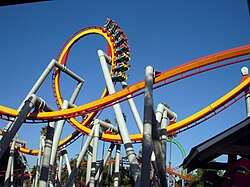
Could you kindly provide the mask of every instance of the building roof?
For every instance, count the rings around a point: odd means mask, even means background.
[[[185,159],[182,164],[183,168],[187,168],[189,172],[197,168],[212,169],[227,169],[230,163],[224,163],[214,162],[213,160],[222,155],[228,155],[229,161],[232,156],[235,158],[238,156],[250,158],[250,137],[249,139],[250,131],[250,116],[244,120],[228,129],[217,135],[198,145],[192,148],[189,154]]]

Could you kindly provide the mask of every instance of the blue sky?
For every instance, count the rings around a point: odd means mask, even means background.
[[[59,0],[55,1],[0,7],[0,47],[1,67],[0,71],[1,83],[0,104],[8,107],[17,108],[39,76],[51,60],[56,57],[65,41],[79,29],[90,26],[103,26],[107,17],[116,21],[128,38],[131,51],[131,69],[129,73],[128,85],[132,85],[144,79],[145,67],[151,65],[158,71],[164,71],[192,60],[221,51],[248,44],[250,40],[250,19],[246,0],[224,0],[218,1],[214,0],[206,1],[193,0],[187,1],[171,1],[167,0],[151,1],[100,1]],[[249,66],[249,61],[198,75],[187,79],[182,80],[154,91],[154,98],[155,106],[160,102],[167,103],[178,116],[178,120],[183,119],[207,106],[225,94],[241,82],[240,68],[244,66]],[[96,99],[100,96],[105,85],[97,55],[97,49],[106,50],[106,42],[101,36],[90,36],[80,40],[72,49],[69,57],[68,68],[85,78],[85,85],[75,104],[80,105]],[[241,100],[225,111],[213,118],[198,126],[178,135],[175,139],[180,142],[188,154],[192,147],[224,130],[245,118],[245,101]],[[40,125],[23,125],[20,130],[20,137],[28,142],[27,147],[36,149],[39,144],[39,131],[44,124]],[[55,106],[53,98],[50,75],[37,94],[46,100],[50,105]],[[73,82],[66,77],[62,77],[62,94],[66,99],[71,95]],[[122,107],[128,118],[128,128],[131,133],[138,133],[126,103],[122,103]],[[69,147],[70,157],[74,157],[80,151],[81,139]],[[173,156],[173,165],[179,165],[182,161],[181,154],[178,149],[174,147]],[[104,110],[99,119],[110,118],[112,122],[114,118],[112,107]],[[143,95],[134,99],[142,118],[143,110]],[[64,137],[74,129],[67,123],[62,136]],[[28,157],[32,166],[35,162],[35,157]],[[6,121],[0,121],[1,129],[6,125]],[[135,145],[135,149],[139,150],[139,145]],[[118,91],[121,85],[116,85]]]

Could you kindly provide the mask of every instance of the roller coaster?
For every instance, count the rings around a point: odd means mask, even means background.
[[[0,118],[9,122],[1,132],[0,149],[0,160],[8,146],[17,142],[15,138],[21,125],[25,123],[48,123],[48,127],[54,128],[53,123],[61,123],[61,129],[66,121],[76,129],[73,133],[60,141],[61,131],[55,131],[55,136],[52,132],[51,144],[59,151],[65,150],[68,145],[74,142],[77,138],[83,134],[88,136],[86,144],[86,149],[92,140],[100,140],[119,145],[124,144],[130,165],[137,165],[131,173],[136,181],[138,177],[140,169],[134,155],[133,143],[143,142],[143,129],[141,119],[137,115],[137,124],[140,131],[138,134],[129,134],[127,128],[124,118],[121,114],[119,103],[127,101],[133,103],[133,98],[145,93],[146,81],[141,81],[130,86],[125,82],[128,78],[127,73],[130,69],[130,50],[127,37],[117,23],[110,19],[108,19],[103,27],[89,27],[79,30],[66,41],[56,58],[51,61],[30,91],[18,109],[14,109],[0,105]],[[86,104],[77,106],[75,102],[84,82],[83,79],[67,67],[67,61],[72,47],[80,40],[90,35],[100,35],[108,42],[108,55],[99,50],[98,54],[107,86],[103,91],[100,99],[92,101]],[[153,74],[153,89],[159,88],[198,74],[238,63],[250,61],[250,45],[243,46],[223,51],[188,62],[163,72]],[[165,129],[166,135],[170,137],[198,125],[216,115],[249,93],[250,78],[248,75],[244,75],[241,83],[222,97],[208,106],[196,113],[180,121],[176,120],[175,113],[164,107],[161,112],[167,111],[168,115],[164,116],[170,120],[169,124]],[[42,84],[49,74],[52,74],[53,82],[53,93],[58,109],[53,108],[40,98],[36,94]],[[70,99],[66,100],[62,94],[60,85],[62,85],[60,77],[62,73],[77,81],[77,85]],[[113,107],[119,127],[97,119],[99,112],[109,107]],[[46,160],[46,142],[45,148],[37,150],[30,149],[24,145],[14,147],[22,153],[41,156],[44,151],[43,160]],[[123,90],[115,91],[114,86],[115,83],[122,83]],[[39,185],[46,187],[49,173],[46,179],[40,179]],[[79,156],[79,161],[81,155],[85,154],[87,150],[83,150]],[[136,107],[130,109],[136,114]],[[47,150],[53,157],[53,150]],[[68,181],[66,185],[72,185],[72,181]],[[100,133],[99,125],[104,130]],[[161,123],[164,117],[162,115],[159,123]],[[72,170],[71,175],[74,175],[74,170]],[[95,183],[90,182],[91,186]],[[45,141],[49,138],[46,136]],[[42,168],[47,164],[43,164]],[[94,171],[95,175],[98,172]]]

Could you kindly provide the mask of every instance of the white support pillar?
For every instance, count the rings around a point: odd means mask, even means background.
[[[245,91],[246,95],[245,96],[246,112],[247,117],[249,117],[250,115],[250,94],[249,89],[248,87]],[[248,68],[247,67],[243,67],[241,70],[243,77],[246,76],[244,77],[248,77],[249,76],[248,72]]]
[[[14,155],[12,160],[11,167],[11,174],[10,187],[13,187],[14,185]],[[22,178],[24,177],[23,175]],[[23,174],[24,174],[24,173],[23,172]]]
[[[164,110],[161,122],[160,135],[160,139],[162,150],[162,156],[164,164],[165,168],[166,166],[166,160],[167,144],[167,134],[166,130],[167,126],[167,110]]]
[[[98,120],[94,122],[95,128],[95,130],[93,140],[93,153],[91,165],[91,170],[90,181],[90,185],[88,186],[93,187],[95,186],[95,180],[96,170],[97,164],[96,166],[97,158],[98,147],[99,135],[99,131],[100,125],[98,121]]]
[[[50,168],[51,170],[55,161],[57,151],[58,147],[58,146],[62,132],[64,125],[66,121],[66,119],[62,119],[64,120],[59,120],[56,125],[54,136],[53,138],[52,149],[50,160]],[[64,110],[68,108],[68,102],[69,101],[65,100],[63,102],[62,110]]]
[[[63,157],[64,155],[65,162],[67,167],[68,173],[69,176],[71,172],[70,162],[69,161],[68,155],[66,150],[63,151],[65,151]]]
[[[162,151],[162,156],[164,164],[164,171],[166,168],[166,150],[167,136],[166,132],[167,124],[167,119],[168,117],[170,121],[176,121],[177,117],[177,114],[172,111],[161,103],[159,103],[156,110],[155,115],[156,115],[156,119],[158,123],[160,126],[160,139]]]
[[[11,145],[10,151],[10,155],[8,159],[8,161],[7,170],[5,176],[4,187],[7,187],[13,184],[10,183],[14,181],[11,181],[11,173],[13,169],[14,159],[14,155],[15,141],[13,141]]]
[[[143,133],[143,123],[138,111],[137,107],[136,106],[133,98],[132,95],[128,95],[127,98],[128,98],[128,102],[134,118],[135,120],[140,133]],[[121,82],[123,89],[127,88],[128,87],[126,82],[124,81],[122,82]]]
[[[108,150],[107,151],[107,152],[103,161],[100,167],[97,172],[95,177],[95,181],[99,183],[99,184],[96,184],[100,186],[101,186],[102,176],[102,172],[103,168],[106,164],[111,155],[115,145],[116,144],[112,143],[111,144]],[[99,182],[97,181],[99,180]],[[100,178],[100,181],[99,179]]]
[[[38,181],[40,177],[41,169],[42,154],[44,149],[45,143],[44,139],[46,138],[42,135],[40,137],[40,142],[38,155],[37,159],[36,170],[36,175],[32,185],[33,187],[37,187],[38,185]]]
[[[117,144],[116,147],[117,147],[116,150],[115,164],[114,177],[114,185],[112,186],[116,187],[120,186],[119,185],[120,168],[120,144]]]
[[[135,181],[137,181],[137,178],[139,174],[140,170],[139,166],[134,149],[130,138],[129,134],[124,117],[119,103],[118,103],[114,105],[113,106],[115,114],[118,124],[120,132],[120,133],[128,158],[131,167],[130,168],[131,173]],[[99,50],[98,51],[98,55],[101,65],[103,73],[106,83],[109,94],[111,94],[115,93],[115,89],[111,78],[109,72],[106,59],[107,59],[111,58],[107,56],[103,51]]]
[[[56,61],[53,59],[46,68],[38,79],[29,92],[22,103],[21,104],[18,109],[18,111],[20,111],[22,107],[28,98],[33,94],[35,94],[40,87],[44,81],[55,65]],[[9,130],[13,124],[11,120],[9,123],[8,121],[8,123],[4,129],[4,131],[9,131]],[[0,138],[1,140],[1,136]]]
[[[64,155],[60,154],[59,159],[59,164],[58,169],[57,180],[60,185],[61,179],[62,170],[63,160],[63,156]]]
[[[93,149],[94,143],[93,138],[88,148],[87,157],[87,162],[86,177],[86,185],[89,186],[90,182],[91,170],[91,166],[93,154]]]
[[[88,147],[89,147],[90,143],[92,140],[95,130],[95,126],[94,126],[91,131],[81,151],[78,157],[77,156],[77,161],[75,166],[69,176],[65,185],[65,187],[70,187],[74,180],[77,174],[78,169],[84,156],[86,152]]]

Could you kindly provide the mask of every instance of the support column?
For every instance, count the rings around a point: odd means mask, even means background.
[[[10,154],[8,160],[7,170],[5,176],[4,187],[8,187],[8,186],[12,185],[11,182],[11,170],[13,170],[12,165],[13,167],[14,159],[14,155],[15,141],[13,141],[10,149]]]
[[[54,186],[53,185],[51,180],[53,167],[55,160],[58,148],[58,146],[61,136],[64,125],[66,121],[66,119],[62,119],[64,120],[59,120],[56,125],[55,133],[54,134],[52,143],[52,147],[50,159],[50,165],[49,170],[48,181],[50,186]],[[68,102],[69,101],[65,100],[63,102],[62,110],[64,110],[68,108]]]
[[[59,183],[55,186],[60,186],[61,178],[62,168],[63,162],[65,159],[66,168],[67,166],[68,176],[69,176],[71,172],[70,162],[69,161],[66,149],[64,147],[59,153],[59,164],[57,178],[57,183]],[[74,187],[75,185],[76,184],[71,185]]]
[[[39,187],[47,187],[48,178],[50,165],[50,159],[52,148],[52,143],[54,134],[54,130],[55,122],[49,122],[47,127],[47,131],[45,143],[45,147],[43,155],[43,160],[42,165],[41,174],[39,182]]]
[[[94,134],[95,128],[95,126],[94,126],[91,131],[81,151],[77,159],[77,161],[75,166],[72,170],[72,171],[69,176],[65,185],[65,187],[70,187],[77,174],[78,169],[85,154],[87,150],[88,146],[89,146]]]
[[[98,146],[99,136],[99,131],[100,125],[97,119],[97,121],[94,122],[95,127],[95,131],[93,141],[93,153],[91,167],[90,183],[90,187],[94,187],[95,186],[95,182],[96,168],[97,167],[96,163],[97,159]]]
[[[34,95],[33,95],[28,99],[27,99],[18,114],[18,115],[13,122],[13,123],[12,127],[10,131],[6,132],[0,141],[0,159],[1,159],[8,147],[10,143],[15,136],[17,132],[20,128],[22,124],[25,120],[28,114],[35,105],[36,101],[37,101],[37,97]]]
[[[86,177],[86,186],[89,186],[90,184],[91,168],[93,153],[93,147],[94,145],[93,138],[88,148],[87,157],[87,162]]]
[[[157,123],[157,129],[159,124],[160,126],[160,146],[162,150],[162,156],[161,154],[164,170],[165,172],[166,170],[166,157],[165,155],[166,151],[165,153],[166,147],[166,138],[167,140],[166,133],[166,126],[167,128],[166,119],[164,122],[163,117],[163,113],[166,112],[165,114],[167,113],[166,111],[166,107],[161,103],[159,103],[156,110],[155,114]]]
[[[11,166],[11,174],[10,187],[13,187],[14,185],[14,155],[13,156]],[[24,179],[24,173],[21,174],[23,174],[22,178]],[[14,149],[13,152],[14,153]],[[23,172],[23,169],[22,170]]]
[[[135,120],[140,133],[143,133],[143,124],[140,116],[136,106],[133,98],[132,95],[128,95],[127,98],[128,98],[128,102],[134,118]],[[124,81],[122,82],[121,82],[123,89],[127,88],[128,87],[126,82]]]
[[[59,161],[58,172],[56,176],[57,176],[57,181],[56,179],[57,186],[60,186],[61,178],[62,171],[63,159],[63,155],[62,154],[58,154],[61,155],[59,157]]]
[[[171,170],[172,166],[172,143],[173,137],[169,137],[170,146],[169,150],[170,148],[169,155],[169,167]]]
[[[157,113],[157,117],[154,112],[153,93],[153,87],[154,71],[152,67],[148,66],[147,68],[146,66],[145,91],[145,95],[144,106],[145,110],[144,113],[146,123],[144,123],[144,129],[145,130],[147,123],[147,119],[150,127],[148,131],[152,130],[151,131],[144,135],[149,139],[145,142],[143,136],[143,153],[146,154],[142,156],[142,158],[150,152],[150,156],[152,152],[149,147],[153,145],[153,149],[155,154],[156,160],[157,170],[159,174],[159,177],[161,186],[167,186],[166,176],[166,172],[162,156],[162,150],[160,142],[159,135],[158,126],[160,126],[158,121],[161,121],[162,116],[162,112],[160,116]],[[142,168],[142,175],[141,182],[145,182],[145,177],[149,178],[150,173],[149,164],[151,163],[150,162],[148,158],[144,160],[143,159],[143,164],[147,164],[145,170],[145,174],[144,172],[144,168]],[[146,186],[150,185],[150,181],[148,179],[145,184]],[[144,150],[146,145],[148,146],[148,150]],[[161,111],[163,112],[164,107]],[[141,186],[145,186],[143,185],[141,184]]]
[[[248,118],[250,115],[250,94],[249,89],[248,87],[245,91],[245,95],[246,93],[245,98],[246,110],[246,114]],[[243,77],[243,78],[245,77],[249,77],[248,70],[248,68],[247,67],[243,67],[241,70]]]
[[[78,84],[73,93],[69,101],[69,102],[73,104],[75,101],[83,85],[83,82],[82,82],[78,83]]]
[[[103,168],[106,164],[111,155],[115,145],[114,143],[111,143],[109,149],[108,149],[104,159],[100,167],[99,167],[97,172],[96,173],[95,179],[96,183],[99,183],[97,185],[101,186],[102,176],[102,172]],[[98,182],[98,181],[100,177],[100,181]]]
[[[120,168],[120,144],[115,145],[117,146],[116,151],[115,163],[114,178],[114,187],[118,187],[119,185]]]
[[[114,105],[113,106],[115,114],[118,124],[120,132],[121,137],[128,157],[129,162],[131,167],[130,168],[131,173],[135,181],[136,181],[139,174],[140,170],[136,156],[128,131],[121,108],[119,103],[118,103]],[[109,93],[110,94],[111,94],[115,93],[115,89],[111,79],[107,65],[106,59],[110,59],[103,51],[99,50],[98,51],[98,55],[101,65],[104,76]]]
[[[30,181],[32,180],[32,178],[30,168],[28,164],[28,162],[24,154],[22,153],[21,153],[23,160],[24,163],[27,171],[28,172]]]
[[[117,134],[119,133],[119,132],[118,128],[109,123],[106,122],[98,119],[95,119],[95,121],[99,123],[103,129],[106,129],[104,130],[108,129]]]
[[[64,120],[60,120],[57,122],[55,131],[52,144],[52,149],[50,161],[50,167],[52,168],[55,161],[57,151],[58,147],[58,146],[62,132],[64,125],[66,121],[66,119],[62,119]],[[69,101],[65,100],[63,102],[62,110],[64,110],[68,108],[68,102]]]
[[[162,149],[162,156],[164,164],[165,169],[166,171],[166,158],[167,142],[167,135],[166,131],[167,125],[167,110],[164,110],[163,115],[163,117],[161,123],[160,138],[161,145]]]
[[[40,177],[41,169],[42,152],[44,151],[45,142],[44,140],[45,138],[42,134],[40,137],[40,142],[38,155],[36,167],[36,175],[34,180],[33,187],[37,187],[38,185],[38,181]]]
[[[146,67],[145,78],[145,83],[144,104],[144,121],[143,130],[142,151],[142,157],[141,178],[141,187],[146,187],[150,186],[150,161],[152,153],[152,115],[154,111],[153,108],[153,96],[152,92],[153,88],[153,68],[149,66]]]
[[[152,137],[153,149],[155,154],[156,160],[157,168],[159,175],[160,182],[161,186],[167,186],[166,175],[166,169],[165,169],[163,160],[162,155],[162,148],[160,143],[160,139],[158,127],[160,126],[157,120],[156,119],[155,113],[153,111],[153,115],[152,120],[153,121],[152,128]]]
[[[68,155],[66,150],[67,149],[63,150],[63,154],[67,168],[68,172],[68,175],[70,175],[71,171],[70,163],[69,160]]]
[[[55,65],[56,61],[53,59],[49,64],[41,75],[31,89],[21,104],[18,109],[19,112],[25,103],[27,99],[28,100],[32,94],[35,94],[42,84]],[[6,126],[4,129],[5,132],[8,132],[13,125],[13,122],[10,121]],[[1,137],[0,135],[0,139],[1,141]],[[1,155],[0,158],[1,160]]]

